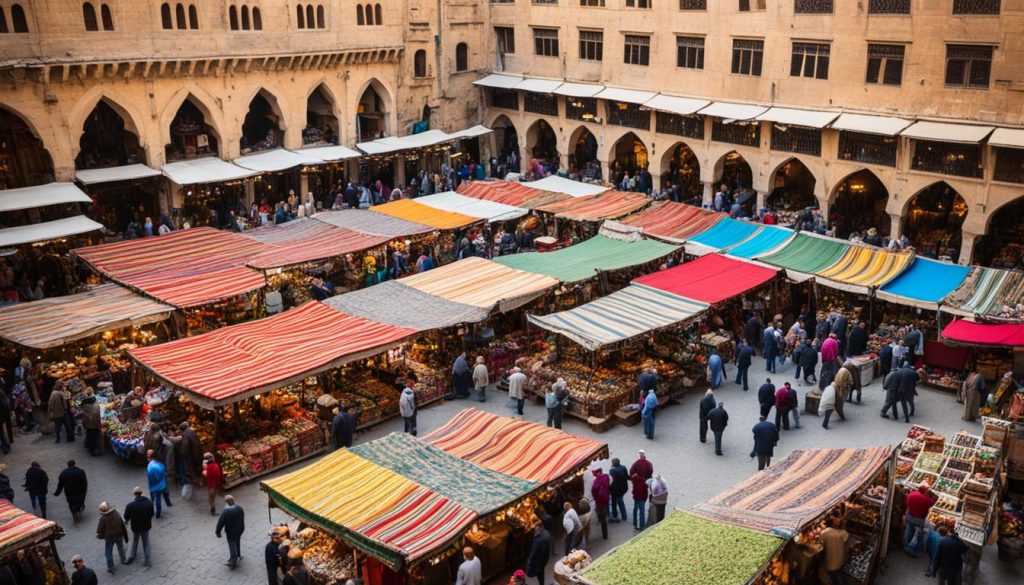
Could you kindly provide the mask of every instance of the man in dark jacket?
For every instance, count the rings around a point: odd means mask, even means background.
[[[270,534],[270,540],[265,546],[265,562],[268,581],[268,585],[278,585],[278,581],[279,569],[283,569],[282,560],[284,556],[281,549],[282,540],[282,531],[279,527],[275,527]]]
[[[216,538],[220,538],[223,531],[228,542],[229,552],[229,559],[226,565],[233,569],[237,566],[237,562],[241,558],[240,547],[240,540],[245,528],[244,517],[244,511],[241,506],[237,504],[232,495],[224,495],[225,506],[219,517],[215,531]]]
[[[799,401],[799,397],[797,392],[788,381],[783,384],[788,393],[790,410],[794,416],[795,428],[801,428],[800,422]]]
[[[201,442],[196,432],[192,429],[187,421],[183,421],[179,426],[181,436],[176,446],[175,462],[177,469],[178,481],[180,485],[197,482],[201,478],[203,449]]]
[[[857,356],[862,355],[866,352],[867,348],[868,337],[867,326],[865,322],[861,321],[850,331],[848,338],[848,356]]]
[[[48,492],[48,484],[49,478],[38,462],[33,461],[26,473],[24,487],[29,494],[33,510],[38,506],[41,513],[41,518],[47,518],[47,508],[46,500]]]
[[[86,450],[93,456],[102,456],[100,436],[101,422],[100,408],[95,397],[93,388],[87,387],[85,391],[85,397],[81,400],[82,425],[85,430],[85,438],[84,445]]]
[[[835,319],[833,320],[831,332],[836,335],[839,345],[839,354],[844,360],[847,354],[847,347],[848,341],[847,337],[848,323],[847,317],[843,314],[836,314]]]
[[[143,566],[151,567],[149,533],[152,527],[152,520],[154,516],[154,510],[152,501],[143,495],[143,489],[137,485],[133,490],[134,498],[125,508],[123,519],[129,524],[133,537],[126,564],[132,563],[136,557],[140,539],[143,547],[144,559]]]
[[[754,356],[754,349],[748,341],[742,341],[737,351],[735,362],[737,369],[737,376],[735,382],[737,384],[742,384],[744,392],[748,390],[748,371],[751,364],[752,357]]]
[[[715,442],[716,455],[722,456],[722,437],[728,422],[728,415],[724,408],[724,402],[719,402],[716,408],[712,409],[708,414],[709,425],[714,436]]]
[[[776,370],[776,359],[779,352],[778,341],[774,333],[776,333],[774,323],[769,322],[768,327],[764,330],[762,338],[763,352],[766,362],[766,370],[774,374]]]
[[[907,354],[906,356],[907,362],[913,366],[916,366],[917,349],[922,342],[922,332],[914,325],[910,325],[910,329],[903,339],[904,344],[906,347]]]
[[[880,372],[884,381],[885,376],[890,372],[892,365],[893,349],[891,344],[884,344],[880,350],[878,355]]]
[[[624,497],[628,491],[629,479],[628,469],[620,463],[619,458],[613,458],[611,464],[609,471],[609,475],[611,479],[611,507],[610,522],[615,523],[622,521],[627,521],[627,514],[624,502]]]
[[[752,347],[759,346],[761,340],[762,332],[764,328],[764,323],[757,314],[755,314],[749,318],[745,326],[745,336],[747,344]]]
[[[754,438],[754,447],[751,455],[757,455],[759,471],[770,465],[771,459],[774,453],[774,447],[777,443],[779,439],[779,434],[776,426],[772,423],[766,420],[766,416],[761,416],[758,423],[753,426],[752,431]]]
[[[914,398],[917,394],[916,387],[920,377],[918,373],[911,364],[913,363],[908,361],[899,370],[899,385],[896,399],[904,401],[910,408],[909,416],[915,416],[915,402]]]
[[[699,404],[699,419],[700,423],[699,436],[701,443],[706,443],[706,439],[708,427],[708,413],[715,408],[716,404],[715,398],[712,390],[708,389],[705,394],[705,395]]]
[[[905,399],[901,397],[899,390],[900,380],[900,370],[896,369],[889,372],[883,379],[883,388],[886,394],[885,402],[880,415],[884,418],[889,418],[888,411],[891,407],[893,414],[893,419],[899,422],[899,416],[897,408],[897,403],[902,404],[905,420],[909,424],[909,408]]]
[[[828,319],[822,318],[817,321],[815,327],[815,333],[814,337],[816,342],[819,347],[828,336],[831,330],[831,324]]]
[[[798,379],[798,383],[810,385],[816,383],[817,379],[815,372],[818,361],[818,350],[811,340],[806,340],[800,348],[799,359],[798,366],[799,364]],[[796,362],[796,355],[793,360]],[[802,383],[799,379],[802,376]]]
[[[939,541],[933,564],[937,571],[939,585],[960,585],[962,579],[964,555],[969,549],[954,530]]]
[[[98,580],[96,574],[92,569],[85,566],[83,557],[80,555],[75,555],[71,561],[74,571],[71,576],[71,585],[98,585]]]
[[[539,524],[534,529],[533,541],[527,561],[526,576],[537,578],[539,585],[545,585],[545,581],[546,567],[549,560],[551,548],[551,540],[550,535],[543,525]]]
[[[758,398],[760,406],[760,416],[767,417],[775,403],[775,397],[776,389],[769,378],[767,378],[765,383],[761,385],[758,391]]]
[[[84,507],[88,485],[86,473],[81,468],[77,467],[75,460],[68,460],[66,469],[61,472],[58,477],[58,486],[53,496],[59,496],[63,490],[71,513],[76,522],[80,520]]]
[[[331,429],[331,435],[333,443],[335,449],[352,446],[356,427],[356,417],[350,413],[347,405],[342,404],[333,419]]]

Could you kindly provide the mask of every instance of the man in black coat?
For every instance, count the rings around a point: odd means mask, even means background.
[[[899,422],[899,416],[897,408],[897,403],[902,404],[905,419],[909,424],[909,408],[905,399],[901,397],[899,390],[900,380],[900,370],[893,370],[883,378],[883,388],[885,391],[885,401],[880,415],[884,418],[889,418],[888,411],[891,407],[893,414],[893,419]]]
[[[848,338],[848,356],[858,356],[866,353],[868,340],[867,324],[861,320],[850,332]]]
[[[758,457],[758,469],[759,471],[770,465],[770,461],[774,454],[774,447],[777,443],[780,437],[776,426],[771,422],[766,420],[766,416],[761,416],[758,423],[752,427],[752,431],[754,439],[754,447],[751,455]]]
[[[939,577],[939,585],[960,585],[963,571],[963,558],[968,548],[958,535],[953,531],[939,541],[933,563]]]
[[[826,319],[822,319],[817,321],[815,328],[815,340],[820,348],[820,346],[828,336],[831,330],[831,323]]]
[[[279,569],[283,569],[282,562],[284,556],[281,549],[282,537],[281,532],[276,526],[270,533],[271,540],[265,546],[265,562],[268,581],[268,585],[278,585],[278,577]]]
[[[899,376],[899,384],[897,394],[897,399],[905,402],[905,405],[909,405],[909,416],[915,416],[915,403],[914,398],[917,394],[916,386],[920,378],[918,373],[908,360],[898,372]]]
[[[347,405],[342,404],[339,409],[332,422],[331,433],[333,444],[335,449],[352,446],[356,425],[356,417],[350,413]]]
[[[816,382],[817,378],[815,372],[818,361],[818,350],[808,338],[799,348],[799,360],[795,354],[793,358],[799,367],[798,383],[811,385]]]
[[[888,374],[892,367],[893,349],[891,344],[884,344],[878,353],[880,371],[883,379]]]
[[[143,495],[143,488],[136,486],[134,490],[134,499],[124,509],[123,520],[130,526],[133,536],[132,543],[126,564],[132,563],[136,557],[140,539],[143,547],[144,559],[143,566],[150,567],[151,563],[149,533],[152,527],[152,522],[154,515],[153,501]]]
[[[716,402],[712,390],[709,388],[699,404],[699,421],[700,425],[699,432],[700,443],[706,443],[706,439],[708,427],[708,413],[715,408]]]
[[[81,468],[77,467],[75,460],[69,460],[65,469],[58,475],[58,486],[53,496],[59,496],[63,490],[70,510],[75,521],[79,521],[84,508],[88,485],[86,473]]]
[[[611,494],[611,510],[610,521],[614,523],[621,521],[627,521],[624,498],[629,488],[629,473],[625,466],[623,466],[618,458],[613,458],[611,464],[609,471],[611,482],[610,490]]]
[[[71,561],[74,570],[71,576],[71,585],[98,585],[98,580],[95,572],[91,569],[85,566],[83,557],[80,555],[75,555]]]
[[[38,462],[33,461],[26,473],[24,487],[29,494],[33,510],[38,505],[42,518],[46,519],[47,509],[46,499],[48,494],[48,484],[49,478]]]
[[[722,456],[722,437],[725,429],[728,423],[728,414],[724,408],[724,402],[719,402],[716,408],[712,409],[708,414],[708,422],[715,439],[715,443],[716,455]]]
[[[767,378],[765,383],[761,385],[758,391],[758,398],[760,406],[760,416],[767,417],[775,403],[775,396],[776,388],[772,383],[769,377]]]
[[[907,352],[906,356],[907,362],[914,366],[916,366],[917,349],[922,342],[922,332],[914,325],[910,325],[910,329],[903,339],[904,344]]]
[[[533,577],[537,578],[540,585],[545,585],[545,579],[546,567],[549,560],[551,548],[551,540],[550,535],[543,525],[539,525],[535,526],[532,546],[527,560],[526,577]]]
[[[744,392],[748,390],[748,372],[754,352],[753,346],[747,341],[743,341],[738,348],[735,361],[737,368],[737,376],[735,382],[737,384],[742,384]]]
[[[837,314],[832,324],[832,333],[836,334],[839,345],[839,354],[844,360],[847,355],[847,351],[848,341],[847,337],[848,321],[847,317],[843,314]]]
[[[224,499],[225,505],[218,520],[215,531],[216,538],[220,538],[223,531],[228,542],[229,552],[229,559],[226,565],[233,569],[237,566],[237,562],[242,558],[240,551],[240,541],[245,528],[244,517],[244,511],[240,505],[236,504],[235,499],[230,495],[226,495]]]
[[[761,340],[763,331],[765,326],[763,322],[757,314],[755,314],[749,318],[745,326],[745,332],[746,342],[752,347],[758,346]]]

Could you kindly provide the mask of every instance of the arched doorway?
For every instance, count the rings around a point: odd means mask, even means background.
[[[557,170],[559,159],[557,145],[557,137],[555,131],[545,120],[542,119],[535,122],[527,131],[527,138],[528,154],[538,162],[544,164]]]
[[[335,102],[321,83],[314,90],[307,99],[306,125],[303,131],[303,145],[337,144],[337,138],[339,134],[338,119],[335,113]]]
[[[243,122],[240,146],[242,154],[267,150],[281,146],[283,142],[283,132],[281,128],[282,117],[271,102],[274,98],[263,90],[259,91],[250,102],[248,111]]]
[[[630,132],[620,138],[613,147],[611,155],[611,172],[614,182],[624,188],[622,184],[627,172],[630,177],[634,177],[639,173],[645,177],[643,181],[637,180],[636,190],[645,192],[650,189],[651,183],[646,172],[649,164],[648,151],[646,145],[634,133]]]
[[[586,128],[581,126],[572,135],[569,146],[570,153],[569,160],[569,168],[571,172],[578,173],[589,178],[600,178],[600,164],[598,160],[598,143],[596,137]]]
[[[741,191],[747,189],[752,189],[752,169],[743,156],[736,151],[731,151],[722,157],[719,162],[721,169],[716,169],[716,177],[716,189],[718,185],[725,184],[731,191]]]
[[[909,202],[906,211],[903,215],[902,234],[909,239],[917,254],[931,258],[942,258],[956,263],[959,259],[962,237],[962,225],[966,217],[968,209],[964,198],[954,189],[944,182],[938,182],[917,193]]]
[[[1024,196],[1020,196],[1013,201],[1000,207],[990,218],[985,235],[979,238],[974,244],[974,263],[985,266],[1008,269],[1024,269]]]
[[[388,120],[389,104],[385,98],[383,89],[375,81],[370,83],[361,96],[358,103],[356,120],[357,128],[357,133],[360,142],[366,142],[388,135]]]
[[[0,107],[0,190],[38,185],[54,181],[54,170],[51,156],[29,125],[20,116]]]
[[[834,229],[836,237],[845,239],[855,232],[863,236],[869,230],[873,228],[884,238],[890,234],[890,222],[886,210],[889,193],[882,181],[871,171],[863,169],[848,176],[836,186],[832,196],[832,202],[829,207],[829,225]]]
[[[817,208],[818,202],[814,195],[816,184],[816,178],[799,159],[793,158],[788,161],[778,168],[775,173],[771,191],[766,202],[769,207],[782,212],[792,212],[795,217],[796,212],[810,207]],[[780,223],[788,224],[792,221],[780,221]]]
[[[664,172],[662,178],[662,190],[668,190],[670,198],[674,201],[685,201],[702,197],[703,188],[700,178],[700,171],[699,160],[691,148],[684,143],[680,142],[668,152],[667,161],[663,164]]]
[[[127,127],[127,120],[105,99],[101,99],[85,121],[79,142],[80,150],[75,160],[76,170],[90,169],[125,165],[144,162],[145,157],[144,151],[141,147],[139,137]]]
[[[208,155],[215,155],[219,153],[219,137],[209,122],[206,114],[194,97],[189,94],[180,106],[170,124],[170,136],[171,142],[165,146],[165,158],[168,162]]]

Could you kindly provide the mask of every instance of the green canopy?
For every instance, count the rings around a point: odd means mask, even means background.
[[[843,255],[849,247],[846,242],[801,233],[796,236],[786,247],[772,254],[758,257],[759,261],[809,275],[815,274],[835,264]]]
[[[607,271],[620,269],[642,264],[659,259],[678,250],[679,246],[668,244],[654,240],[642,239],[629,242],[598,235],[581,243],[555,251],[542,253],[532,252],[496,257],[493,261],[512,268],[532,273],[546,275],[568,283],[586,280],[595,276],[597,270]]]

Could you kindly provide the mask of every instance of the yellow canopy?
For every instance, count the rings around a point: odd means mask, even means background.
[[[842,289],[845,284],[850,291],[858,287],[877,288],[890,281],[904,271],[913,261],[914,257],[913,253],[896,253],[860,246],[850,246],[843,256],[831,266],[817,273],[818,277],[832,281]]]
[[[455,212],[445,211],[419,203],[409,199],[403,199],[371,207],[370,211],[380,213],[401,219],[430,226],[436,229],[454,229],[464,227],[482,221],[481,219],[472,217]]]

